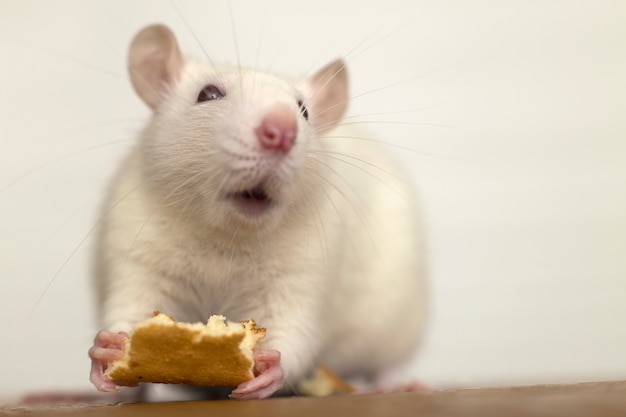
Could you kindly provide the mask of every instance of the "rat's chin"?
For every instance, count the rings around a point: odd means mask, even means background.
[[[274,204],[274,202],[261,187],[256,187],[252,189],[228,194],[227,198],[241,214],[248,218],[256,218],[260,217],[271,209]]]

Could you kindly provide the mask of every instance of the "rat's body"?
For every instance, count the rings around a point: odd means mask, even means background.
[[[410,185],[397,179],[403,176],[375,142],[343,138],[334,128],[344,113],[347,97],[345,69],[339,60],[297,87],[279,78],[249,70],[202,65],[181,59],[174,39],[167,29],[157,26],[144,30],[135,40],[130,52],[131,77],[138,94],[156,111],[112,183],[96,255],[97,292],[102,329],[128,332],[134,323],[148,318],[154,310],[162,311],[181,321],[204,321],[212,314],[223,314],[230,320],[253,319],[268,330],[264,348],[280,352],[285,385],[289,389],[320,363],[344,377],[375,377],[407,360],[414,351],[422,331],[424,299],[417,213],[412,203]]]

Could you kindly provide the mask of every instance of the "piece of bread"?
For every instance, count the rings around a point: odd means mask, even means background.
[[[105,374],[111,381],[123,383],[146,382],[181,384],[204,386],[223,386],[234,387],[254,377],[254,363],[252,351],[264,340],[266,328],[256,328],[256,324],[252,319],[238,323],[227,322],[223,316],[215,315],[209,318],[207,324],[177,322],[165,314],[155,312],[154,317],[139,323],[135,326],[123,349],[124,357],[109,364]]]
[[[300,381],[298,388],[298,392],[302,395],[319,397],[337,395],[348,394],[354,391],[354,387],[344,381],[327,368],[320,365],[315,370],[311,377]]]

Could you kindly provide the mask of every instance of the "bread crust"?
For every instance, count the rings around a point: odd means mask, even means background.
[[[137,324],[124,347],[124,357],[111,363],[105,373],[108,378],[121,384],[128,383],[147,382],[204,386],[223,386],[234,387],[254,377],[254,362],[252,351],[264,340],[266,328],[257,328],[253,319],[238,323],[226,322],[224,316],[211,316],[206,325],[177,322],[170,317],[156,311],[153,318]]]

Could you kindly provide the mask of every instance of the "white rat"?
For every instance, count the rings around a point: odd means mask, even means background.
[[[255,351],[256,377],[233,390],[231,398],[266,398],[282,388],[288,390],[320,363],[342,377],[374,379],[412,356],[421,337],[424,318],[424,295],[418,214],[412,202],[412,191],[403,174],[375,141],[358,140],[337,129],[348,103],[347,73],[342,60],[335,61],[303,82],[295,83],[258,71],[196,62],[182,57],[173,33],[163,25],[152,25],[136,35],[129,49],[129,74],[135,90],[154,113],[111,185],[96,253],[96,288],[102,329],[89,352],[92,360],[91,381],[103,392],[117,389],[103,374],[108,362],[119,357],[122,343],[134,324],[151,316],[154,310],[162,311],[181,321],[205,321],[211,314],[223,314],[230,320],[253,319],[268,330],[264,350]]]

